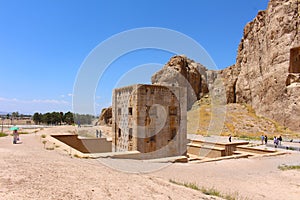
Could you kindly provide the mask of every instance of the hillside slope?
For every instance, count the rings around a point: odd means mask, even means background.
[[[300,137],[300,133],[297,133],[290,130],[287,127],[281,126],[273,120],[266,118],[262,116],[258,116],[250,105],[246,104],[239,104],[233,103],[225,105],[224,125],[220,124],[222,128],[220,131],[218,127],[214,130],[214,124],[216,120],[219,116],[213,116],[213,107],[210,101],[210,97],[208,95],[203,98],[195,103],[190,111],[188,111],[187,119],[188,129],[188,133],[194,133],[208,136],[209,135],[221,135],[225,136],[230,134],[235,137],[238,137],[252,139],[258,139],[261,134],[267,135],[270,137],[281,135],[285,138],[295,138]],[[217,119],[221,124],[223,120]]]

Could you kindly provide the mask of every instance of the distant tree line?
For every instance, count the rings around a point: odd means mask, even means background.
[[[11,114],[9,113],[0,115],[1,118],[4,119],[27,119],[32,117],[31,115],[25,114],[19,114],[19,112],[12,112]]]
[[[35,123],[36,124],[58,125],[67,124],[71,125],[76,123],[79,124],[91,124],[93,119],[94,119],[94,116],[86,114],[75,114],[69,111],[70,112],[65,113],[61,112],[48,112],[43,114],[35,112],[32,118],[32,119]]]

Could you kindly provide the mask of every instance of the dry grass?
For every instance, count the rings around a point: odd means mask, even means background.
[[[200,191],[205,194],[210,196],[214,196],[223,198],[227,200],[233,200],[238,199],[239,196],[238,193],[232,194],[223,194],[218,190],[213,187],[211,188],[207,188],[203,187],[199,188],[196,183],[182,183],[171,179],[168,181],[174,184],[182,186],[193,189],[194,190]]]
[[[8,134],[0,132],[0,137],[4,137],[9,135]]]
[[[270,138],[276,136],[281,135],[286,138],[296,138],[298,134],[291,131],[287,128],[278,124],[278,123],[273,120],[261,116],[257,116],[254,109],[250,105],[246,104],[227,104],[226,107],[226,117],[221,136],[227,136],[230,134],[235,137],[239,137],[244,139],[255,140],[259,139],[260,134],[266,135]],[[218,130],[210,129],[209,134],[207,130],[208,130],[213,119],[218,117],[212,115],[212,107],[209,98],[205,98],[205,100],[201,100],[196,102],[193,107],[188,113],[188,133],[197,134],[205,136],[213,135],[214,131],[217,135],[220,131]],[[218,108],[218,105],[213,106]]]
[[[300,170],[300,165],[282,165],[278,166],[278,170],[279,169],[283,171],[290,170]]]
[[[30,134],[27,132],[22,132],[18,131],[18,133],[19,135],[24,134]]]
[[[47,142],[48,141],[44,140],[42,142],[44,145],[44,150],[46,148],[46,144]]]
[[[225,125],[228,129],[230,133],[235,133],[235,126],[231,123],[225,122]]]

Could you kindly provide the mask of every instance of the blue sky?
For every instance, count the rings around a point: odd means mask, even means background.
[[[235,63],[237,48],[242,36],[244,25],[255,17],[258,11],[266,9],[268,0],[216,0],[212,1],[200,0],[181,1],[177,0],[124,0],[90,1],[52,0],[29,0],[25,1],[7,0],[0,0],[0,82],[1,86],[0,99],[0,111],[9,112],[17,111],[26,114],[37,112],[65,111],[72,110],[72,102],[73,86],[80,68],[84,60],[95,47],[105,40],[116,34],[130,29],[146,27],[160,27],[174,30],[182,33],[196,40],[210,55],[219,69],[224,68]],[[99,114],[102,107],[108,106],[111,102],[111,90],[115,87],[138,82],[149,83],[152,71],[156,71],[159,67],[155,65],[143,74],[132,78],[129,82],[120,78],[137,66],[149,63],[165,64],[173,54],[169,52],[147,49],[130,53],[122,56],[112,64],[111,68],[107,70],[100,82],[107,87],[98,87],[95,93],[95,114]]]

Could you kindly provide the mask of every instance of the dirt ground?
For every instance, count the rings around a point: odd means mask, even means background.
[[[292,165],[300,165],[300,153],[293,153],[293,154],[271,157],[226,160],[214,162],[198,164],[176,164],[172,165],[166,169],[161,170],[155,173],[154,176],[164,178],[165,180],[172,179],[181,182],[189,182],[197,184],[199,187],[214,188],[223,193],[241,199],[299,199],[300,195],[300,171],[295,170],[283,171],[279,170],[278,166],[283,164]]]
[[[219,161],[215,162],[196,164],[189,163],[181,164],[177,163],[155,172],[146,174],[131,174],[117,171],[101,164],[97,159],[83,159],[71,157],[65,152],[58,149],[50,150],[45,150],[40,138],[42,134],[64,133],[74,131],[74,127],[54,127],[40,130],[36,133],[21,135],[21,144],[13,145],[11,136],[0,137],[0,199],[7,200],[14,199],[220,199],[216,197],[206,195],[198,191],[171,183],[170,180],[184,183],[194,183],[199,187],[214,188],[223,194],[227,194],[238,199],[299,199],[300,193],[300,170],[280,171],[277,166],[284,164],[291,165],[300,165],[300,153],[295,152],[281,156]]]

